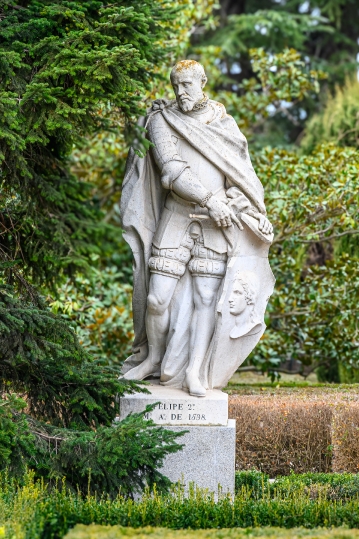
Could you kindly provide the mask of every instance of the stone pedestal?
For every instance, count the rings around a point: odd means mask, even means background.
[[[173,482],[183,481],[186,486],[191,482],[214,493],[217,497],[219,485],[223,493],[230,493],[233,497],[235,484],[235,453],[236,431],[235,420],[229,419],[227,426],[199,426],[177,427],[165,427],[176,432],[188,431],[184,436],[178,439],[179,444],[184,442],[185,446],[180,453],[167,455],[163,468],[159,470]]]
[[[183,482],[187,488],[190,482],[217,495],[219,484],[223,493],[234,495],[235,469],[235,449],[236,437],[235,420],[228,420],[228,395],[219,390],[207,391],[206,397],[200,398],[190,396],[187,392],[179,389],[165,387],[156,384],[148,386],[149,394],[140,394],[128,395],[121,398],[120,411],[120,419],[124,419],[129,414],[143,411],[147,405],[157,403],[155,409],[146,416],[156,423],[176,432],[187,431],[183,437],[179,438],[178,442],[185,445],[181,451],[167,456],[161,472],[174,482]]]

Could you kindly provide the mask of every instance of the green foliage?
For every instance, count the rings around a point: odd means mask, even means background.
[[[288,529],[300,526],[307,528],[341,526],[358,527],[358,483],[356,475],[328,474],[307,474],[277,479],[275,483],[269,483],[263,474],[260,490],[256,491],[253,482],[254,473],[250,471],[248,486],[242,476],[241,487],[234,500],[222,495],[217,504],[212,497],[203,491],[192,489],[186,498],[181,488],[176,487],[172,495],[146,494],[138,503],[120,496],[113,500],[90,494],[83,496],[67,490],[64,486],[52,488],[46,487],[29,475],[25,479],[25,485],[20,485],[2,476],[0,495],[0,525],[4,526],[8,537],[22,537],[26,539],[49,539],[61,537],[77,524],[115,525],[126,527],[141,528],[145,526],[158,526],[175,529],[216,530],[216,534],[221,533],[215,528],[243,528],[265,526],[275,526]],[[229,530],[223,530],[221,537],[231,536]],[[122,532],[131,536],[132,530],[127,529]]]
[[[179,450],[182,446],[176,443],[177,434],[154,425],[152,421],[144,420],[143,413],[131,415],[121,422],[117,421],[112,425],[94,430],[80,431],[58,428],[43,422],[35,420],[24,412],[25,402],[12,395],[5,395],[5,399],[0,399],[0,454],[1,458],[0,470],[20,479],[24,476],[28,467],[34,468],[37,476],[52,482],[63,479],[68,488],[79,493],[88,493],[105,492],[111,498],[115,498],[119,492],[126,497],[141,493],[145,487],[151,489],[155,486],[160,491],[167,490],[171,482],[158,471],[166,455]]]
[[[319,92],[319,80],[325,77],[324,73],[309,70],[298,52],[293,49],[285,49],[281,52],[273,55],[261,48],[259,49],[250,49],[248,52],[254,76],[249,79],[244,79],[237,85],[238,93],[231,90],[223,90],[216,92],[215,87],[218,82],[218,77],[215,78],[211,88],[217,99],[225,105],[228,113],[234,117],[239,127],[257,148],[263,139],[257,134],[268,118],[273,118],[278,115],[292,116],[288,108],[296,103],[300,102],[304,99]]]
[[[96,1],[82,2],[47,0],[39,2],[34,0],[19,9],[13,0],[4,5],[0,25],[0,51],[2,67],[1,98],[0,164],[2,164],[2,256],[11,259],[19,258],[37,282],[49,282],[51,278],[57,279],[59,267],[86,264],[91,253],[106,252],[115,232],[99,221],[101,214],[97,205],[91,200],[91,186],[70,173],[67,157],[81,138],[118,125],[119,118],[130,126],[143,109],[141,98],[155,76],[155,66],[165,58],[170,46],[171,31],[170,24],[176,11],[163,1],[122,1],[106,6]]]
[[[229,16],[227,23],[215,33],[211,41],[221,47],[223,54],[227,57],[238,57],[242,54],[248,52],[248,44],[252,42],[257,47],[263,47],[273,52],[278,52],[289,47],[299,50],[303,49],[313,33],[333,33],[333,28],[327,25],[327,18],[320,16],[309,16],[305,14],[289,12],[282,8],[276,9],[259,9],[258,11]],[[267,1],[262,3],[268,5]]]
[[[255,74],[249,52],[254,48],[262,48],[270,55],[280,54],[287,48],[292,47],[297,50],[305,61],[307,71],[315,70],[326,73],[327,80],[321,84],[322,92],[329,88],[333,90],[335,85],[344,83],[346,77],[353,74],[358,69],[356,64],[358,24],[355,3],[351,0],[334,0],[330,2],[319,0],[308,2],[295,1],[285,2],[270,2],[266,0],[257,0],[250,2],[234,2],[230,0],[222,3],[219,28],[206,34],[201,38],[194,39],[192,54],[200,58],[204,55],[208,57],[208,65],[213,64],[213,57],[217,58],[214,64],[221,69],[214,82],[216,92],[226,91],[233,95],[233,101],[244,96],[246,91],[242,84],[244,80],[251,80]],[[279,110],[270,106],[266,118],[255,130],[258,145],[284,145],[293,144],[301,137],[307,118],[318,109],[318,97],[311,94],[299,102],[295,100],[283,101]]]
[[[305,137],[303,139],[301,145],[303,151],[308,152],[312,151],[317,145],[327,142],[331,142],[341,146],[349,146],[358,147],[359,141],[359,81],[355,78],[348,79],[343,87],[337,87],[334,95],[328,97],[321,112],[313,117],[307,124]]]
[[[67,282],[61,289],[58,298],[51,304],[53,312],[62,313],[64,318],[71,321],[81,344],[94,358],[108,365],[120,365],[123,360],[130,355],[133,336],[132,309],[132,286],[121,282],[127,279],[130,268],[124,268],[128,270],[125,275],[114,266],[108,266],[100,270],[94,270],[87,277],[79,275],[73,280]]]
[[[307,530],[304,528],[295,528],[290,531],[272,527],[239,529],[207,530],[200,531],[196,530],[169,530],[161,528],[154,528],[148,527],[139,529],[125,528],[118,526],[106,526],[92,525],[88,526],[78,525],[66,535],[66,539],[115,539],[136,537],[136,539],[225,539],[245,539],[264,538],[269,537],[277,539],[299,539],[305,537],[309,539],[354,539],[359,536],[358,530],[348,530],[345,528]]]
[[[264,184],[267,195],[267,208],[275,229],[275,237],[270,256],[277,281],[268,312],[268,328],[256,351],[253,360],[265,368],[278,364],[286,357],[284,351],[288,351],[287,359],[298,359],[305,365],[329,364],[340,361],[355,365],[359,359],[356,337],[356,312],[359,299],[358,294],[359,263],[357,257],[350,257],[345,253],[332,257],[330,249],[330,242],[343,236],[357,233],[359,153],[353,149],[344,149],[329,145],[320,147],[311,155],[300,155],[293,151],[265,149],[255,157],[255,167]],[[328,246],[328,259],[311,261],[309,248],[318,242]]]
[[[52,313],[42,300],[31,290],[32,294],[18,299],[9,285],[0,285],[0,332],[1,340],[0,385],[1,391],[12,390],[26,395],[26,401],[30,413],[40,420],[50,421],[55,425],[83,427],[110,423],[116,415],[115,396],[139,387],[135,384],[117,381],[115,369],[93,360],[80,345],[74,332],[68,323]]]
[[[250,489],[250,496],[254,499],[264,499],[267,497],[283,497],[297,494],[300,497],[303,493],[308,494],[313,498],[321,497],[331,500],[346,500],[358,498],[359,492],[359,477],[357,474],[341,473],[318,473],[292,474],[288,476],[280,476],[269,482],[269,475],[255,470],[251,471],[236,472],[235,486],[237,495],[246,489]]]

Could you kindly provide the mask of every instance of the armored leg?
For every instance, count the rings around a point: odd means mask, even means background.
[[[205,396],[206,392],[204,387],[200,384],[199,377],[200,368],[205,358],[215,327],[215,308],[219,286],[226,270],[226,261],[227,255],[217,253],[205,247],[204,247],[202,238],[198,238],[192,252],[193,257],[189,265],[189,268],[193,276],[194,290],[194,312],[191,326],[190,347],[190,359],[188,367],[186,371],[186,377],[185,381],[190,393],[196,396]]]
[[[161,362],[165,353],[166,339],[169,327],[169,315],[168,308],[170,303],[178,281],[185,271],[186,267],[191,255],[190,250],[194,242],[186,235],[180,247],[176,249],[162,249],[152,248],[152,256],[149,261],[149,266],[151,273],[149,289],[149,294],[147,300],[146,325],[149,348],[149,355],[141,364],[127,372],[124,377],[128,379],[142,380],[147,377],[159,374]]]

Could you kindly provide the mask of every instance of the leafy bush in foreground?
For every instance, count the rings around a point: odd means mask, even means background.
[[[323,529],[309,530],[301,528],[296,528],[289,531],[278,528],[259,528],[235,529],[192,531],[188,530],[171,530],[160,528],[153,528],[147,527],[140,530],[131,528],[125,528],[116,526],[112,527],[93,525],[88,526],[78,525],[66,535],[66,539],[118,539],[122,538],[153,539],[245,539],[270,537],[276,539],[298,539],[304,537],[308,539],[355,539],[359,537],[359,530],[348,530],[336,528],[331,530]]]
[[[51,489],[38,482],[34,482],[33,476],[28,474],[26,484],[21,487],[3,477],[0,492],[0,527],[5,526],[7,537],[21,537],[25,539],[56,539],[62,537],[77,524],[116,525],[135,528],[141,528],[147,526],[158,526],[175,529],[187,529],[244,528],[264,526],[275,526],[283,528],[294,528],[300,526],[306,528],[346,526],[352,528],[359,528],[359,499],[353,489],[354,496],[348,495],[346,499],[330,499],[330,482],[334,485],[340,481],[336,475],[318,478],[317,484],[314,477],[304,476],[302,482],[300,475],[278,480],[278,485],[268,485],[263,480],[264,490],[256,498],[251,487],[246,486],[242,475],[242,485],[234,500],[227,496],[222,495],[217,503],[212,495],[203,491],[192,489],[186,498],[181,488],[176,487],[171,495],[152,494],[146,493],[138,503],[120,496],[113,500],[107,497],[95,496],[90,494],[84,497],[59,486]],[[260,476],[248,475],[248,482],[253,485]],[[356,476],[348,476],[346,480],[355,482]]]

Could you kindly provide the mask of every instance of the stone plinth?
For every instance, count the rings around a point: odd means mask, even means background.
[[[228,493],[234,496],[235,484],[235,453],[236,433],[235,420],[229,419],[227,426],[208,426],[168,427],[175,432],[188,431],[184,436],[178,439],[178,443],[184,443],[185,447],[179,452],[167,456],[163,467],[160,471],[172,481],[175,482],[182,481],[187,488],[191,481],[198,487],[208,489],[209,492],[214,492],[217,499],[218,488],[219,484],[223,493]]]
[[[193,397],[183,390],[162,386],[153,382],[147,387],[149,394],[138,393],[122,397],[120,404],[120,420],[124,419],[129,413],[141,412],[150,404],[158,403],[153,411],[145,415],[156,423],[176,432],[187,431],[184,436],[178,439],[178,443],[184,444],[184,448],[179,452],[167,456],[161,472],[173,482],[183,482],[186,489],[191,481],[199,487],[207,489],[217,496],[219,484],[223,492],[234,495],[236,430],[234,420],[228,420],[228,395],[219,390],[209,390],[203,398]]]
[[[208,390],[205,397],[193,397],[187,392],[180,389],[171,388],[159,385],[151,385],[146,388],[151,392],[149,394],[139,393],[125,396],[121,399],[120,412],[120,420],[124,419],[129,413],[133,413],[142,412],[148,404],[158,403],[152,413],[146,414],[146,418],[151,419],[157,424],[179,426],[185,425],[192,426],[204,425],[213,426],[226,426],[228,421],[228,395],[219,390]]]

